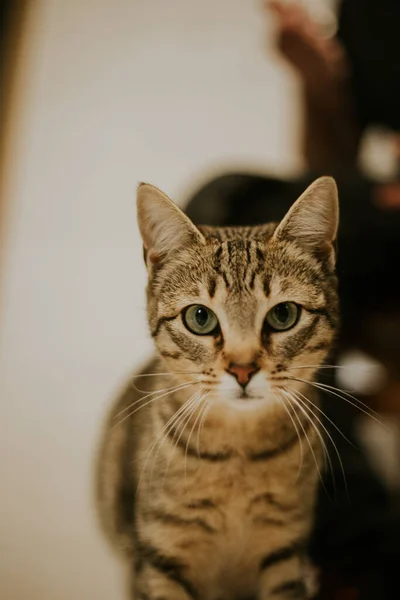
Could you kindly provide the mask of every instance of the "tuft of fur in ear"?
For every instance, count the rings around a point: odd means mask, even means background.
[[[333,265],[335,258],[334,246],[336,239],[339,221],[338,190],[334,179],[326,176],[318,179],[310,185],[289,210],[274,232],[274,238],[292,240],[297,242],[304,248],[318,255],[327,257]]]
[[[145,259],[154,263],[159,261],[172,249],[186,246],[192,243],[205,243],[204,238],[198,229],[176,204],[165,194],[156,187],[146,183],[140,183],[137,192],[137,213],[138,223],[144,246]]]

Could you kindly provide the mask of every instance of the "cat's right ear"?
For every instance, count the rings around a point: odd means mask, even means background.
[[[144,246],[145,260],[154,263],[158,262],[167,255],[170,250],[196,243],[205,244],[204,238],[198,229],[176,204],[165,194],[156,187],[146,183],[141,183],[137,191],[137,213],[138,223]]]
[[[294,240],[304,248],[328,259],[333,267],[335,260],[335,253],[334,248],[337,235],[339,219],[338,191],[334,178],[325,176],[319,178],[310,185],[296,201],[289,210],[284,218],[278,225],[273,235],[274,239]]]

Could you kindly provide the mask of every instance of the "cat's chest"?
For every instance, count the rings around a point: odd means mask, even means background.
[[[224,461],[209,463],[203,461],[192,471],[182,477],[183,485],[181,489],[182,494],[177,494],[177,500],[182,503],[196,503],[200,497],[208,501],[211,506],[218,507],[221,512],[227,515],[245,518],[251,508],[253,513],[262,511],[264,507],[256,506],[260,497],[283,500],[289,493],[293,496],[294,492],[293,481],[287,476],[282,466],[267,463],[267,461],[252,462],[239,456]]]
[[[303,529],[304,513],[310,512],[305,501],[299,503],[301,486],[297,487],[287,480],[284,472],[279,475],[270,465],[265,464],[251,465],[239,456],[219,464],[208,464],[204,462],[195,473],[187,473],[186,482],[183,475],[182,486],[165,489],[167,495],[164,499],[174,514],[178,514],[185,523],[202,523],[204,528],[200,536],[208,548],[211,532],[213,543],[217,544],[220,558],[219,570],[223,569],[224,565],[228,565],[230,570],[237,561],[249,560],[249,569],[256,564],[265,545],[265,540],[275,536],[284,528],[288,531],[289,523],[297,521]],[[301,515],[298,509],[301,505]]]

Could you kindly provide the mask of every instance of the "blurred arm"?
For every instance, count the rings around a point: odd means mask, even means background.
[[[348,83],[346,58],[342,48],[336,39],[323,37],[317,25],[300,5],[284,3],[278,0],[268,0],[265,5],[276,16],[278,23],[278,48],[284,57],[298,73],[302,82],[303,128],[301,149],[310,170],[329,172],[334,169],[353,169],[356,163],[361,132],[354,110],[351,94]]]

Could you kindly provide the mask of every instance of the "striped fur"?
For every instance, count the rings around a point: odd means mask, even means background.
[[[315,398],[307,381],[311,381],[330,349],[338,325],[338,305],[333,246],[337,228],[337,193],[333,179],[321,178],[304,193],[281,223],[249,228],[197,228],[160,190],[143,184],[138,191],[138,216],[149,274],[147,294],[149,324],[158,355],[144,371],[157,376],[136,377],[135,384],[150,391],[140,394],[130,383],[113,408],[104,435],[98,474],[99,503],[102,522],[110,539],[126,559],[131,577],[131,597],[140,600],[229,600],[304,599],[309,597],[307,543],[313,520],[318,473],[322,454]],[[210,335],[195,335],[185,327],[181,311],[193,304],[205,305],[217,315],[220,326]],[[289,331],[272,331],[265,319],[267,312],[280,302],[293,302],[302,307],[299,319]],[[251,366],[253,375],[244,391],[231,366]]]

